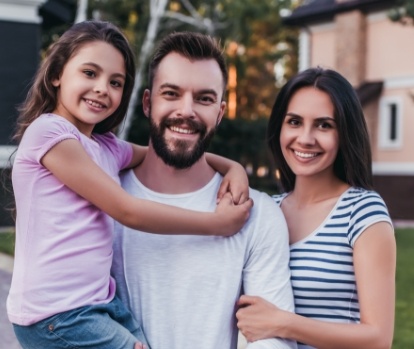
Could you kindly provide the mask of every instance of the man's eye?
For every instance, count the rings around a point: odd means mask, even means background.
[[[198,98],[199,101],[205,104],[210,104],[215,102],[215,99],[209,96],[202,96]]]

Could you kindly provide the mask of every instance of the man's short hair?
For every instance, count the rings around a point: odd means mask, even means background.
[[[223,79],[223,91],[226,90],[228,79],[228,73],[224,53],[219,41],[209,35],[193,32],[175,32],[168,35],[160,42],[153,55],[149,67],[149,78],[148,82],[150,91],[152,89],[154,77],[158,66],[164,57],[170,53],[175,52],[192,61],[201,60],[214,59],[218,64],[222,73]]]

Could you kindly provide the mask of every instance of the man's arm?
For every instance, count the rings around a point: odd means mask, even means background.
[[[294,312],[294,306],[293,294],[290,280],[289,259],[289,242],[287,226],[283,214],[281,210],[268,195],[262,193],[260,197],[255,199],[257,209],[250,219],[253,220],[250,245],[249,248],[249,255],[246,260],[243,275],[243,286],[244,294],[254,296],[259,296],[267,300],[282,309]],[[249,343],[247,349],[297,349],[296,342],[285,340],[278,338],[273,338]]]

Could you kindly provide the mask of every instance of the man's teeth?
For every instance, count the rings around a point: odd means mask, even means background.
[[[173,126],[169,128],[174,132],[186,134],[193,134],[196,132],[190,129],[186,129],[174,126]]]
[[[92,106],[95,107],[100,108],[104,108],[104,105],[101,104],[90,100],[86,100],[86,104],[87,103]]]
[[[295,150],[295,154],[300,157],[303,158],[312,158],[317,156],[319,154],[315,153],[304,153],[296,151]]]

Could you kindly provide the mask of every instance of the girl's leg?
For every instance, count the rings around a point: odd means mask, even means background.
[[[52,348],[57,349],[80,348],[86,347],[92,349],[143,349],[138,342],[141,342],[149,347],[138,324],[132,317],[119,300],[117,298],[108,304],[88,306],[76,309],[56,315],[29,326],[23,326],[13,325],[17,338],[24,349],[37,349]],[[142,338],[136,338],[132,333],[142,333]]]

